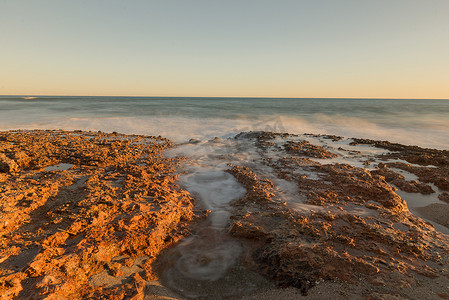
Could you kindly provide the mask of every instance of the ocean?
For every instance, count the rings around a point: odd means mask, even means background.
[[[161,97],[80,97],[42,96],[35,97],[15,96],[0,96],[0,130],[29,129],[45,129],[86,130],[163,136],[178,142],[188,141],[193,138],[203,140],[216,137],[225,138],[235,135],[242,131],[259,130],[295,133],[332,134],[349,138],[354,137],[384,140],[423,147],[443,149],[449,149],[449,100],[415,99],[341,99],[269,98],[199,98],[183,97],[179,98]]]

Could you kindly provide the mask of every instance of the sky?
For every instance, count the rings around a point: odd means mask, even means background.
[[[0,0],[0,95],[93,95],[234,97],[379,98],[449,98],[449,0],[271,0],[166,0],[160,1],[100,0]]]

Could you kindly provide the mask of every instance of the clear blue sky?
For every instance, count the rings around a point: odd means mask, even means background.
[[[449,98],[449,0],[333,0],[285,1],[243,0],[235,1],[193,0],[129,1],[0,0],[0,94],[190,96],[334,97]]]

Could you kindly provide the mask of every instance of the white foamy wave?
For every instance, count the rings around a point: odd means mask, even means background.
[[[365,138],[377,140],[384,140],[409,145],[416,145],[422,147],[428,148],[449,149],[449,130],[438,128],[397,127],[385,126],[359,118],[338,117],[332,118],[325,116],[319,116],[314,120],[310,121],[302,119],[287,117],[282,117],[282,124],[286,131],[290,133],[313,133],[337,135],[349,138],[353,137],[360,138]]]
[[[236,124],[231,120],[209,119],[194,119],[178,117],[173,118],[169,117],[113,117],[111,118],[75,118],[42,120],[37,120],[33,122],[9,122],[5,124],[0,123],[0,130],[31,129],[53,129],[97,131],[102,131],[109,132],[116,131],[122,133],[129,134],[160,135],[178,142],[186,141],[192,138],[199,139],[205,139],[217,136],[233,135],[239,133],[240,128],[244,128],[247,126],[240,124]]]
[[[225,138],[233,136],[243,131],[260,130],[301,134],[306,133],[339,135],[345,137],[354,137],[388,141],[431,148],[449,149],[449,131],[440,126],[433,128],[390,126],[360,118],[339,116],[333,117],[322,115],[317,115],[313,118],[307,119],[298,117],[284,116],[274,116],[260,117],[256,119],[245,118],[237,119],[213,118],[194,118],[162,116],[132,117],[74,118],[41,118],[23,116],[19,119],[0,121],[0,130],[31,129],[49,129],[86,130],[110,132],[115,131],[128,134],[160,135],[178,142],[183,142],[192,139],[206,140],[216,137]]]

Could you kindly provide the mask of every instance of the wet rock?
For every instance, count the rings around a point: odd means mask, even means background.
[[[314,145],[307,141],[302,141],[296,142],[292,141],[288,141],[288,142],[284,144],[284,148],[288,153],[293,154],[311,157],[315,158],[319,158],[323,159],[328,158],[333,158],[337,157],[337,155],[331,152],[320,146],[318,146]]]
[[[332,135],[317,135],[325,139],[329,139],[333,141],[334,142],[340,141],[344,138],[342,136]]]
[[[435,192],[430,185],[424,183],[420,183],[416,181],[409,181],[405,180],[404,176],[387,168],[384,163],[384,165],[378,169],[370,172],[372,173],[370,174],[383,176],[387,182],[392,184],[402,190],[409,193],[420,193],[425,195],[434,193]]]
[[[386,153],[385,157],[394,157],[403,159],[409,162],[409,163],[422,165],[424,166],[431,165],[443,167],[444,166],[449,166],[449,150],[443,150],[423,148],[416,146],[410,146],[393,143],[386,141],[380,141],[365,139],[353,138],[350,145],[354,145],[365,144],[372,145],[376,147],[386,149],[394,152],[387,155]]]
[[[257,271],[277,281],[282,285],[298,287],[305,294],[316,282],[338,278],[344,281],[365,281],[373,287],[380,287],[399,293],[401,288],[395,283],[402,282],[409,287],[417,274],[434,279],[440,271],[447,275],[439,266],[442,261],[448,262],[448,238],[438,234],[432,226],[410,213],[404,200],[395,192],[396,188],[388,183],[394,184],[402,189],[425,194],[433,192],[430,185],[416,181],[408,181],[400,174],[388,168],[390,164],[380,163],[377,170],[370,171],[345,164],[322,164],[299,158],[297,154],[322,156],[312,152],[322,150],[304,143],[306,150],[313,149],[310,153],[304,154],[304,146],[288,142],[283,143],[283,149],[278,148],[271,140],[280,136],[260,133],[253,133],[238,136],[242,138],[250,137],[261,151],[279,152],[279,156],[273,156],[262,161],[281,178],[297,184],[299,199],[310,205],[315,205],[316,209],[296,210],[295,205],[282,202],[282,191],[276,190],[276,184],[263,178],[257,169],[234,165],[229,171],[247,190],[245,197],[233,203],[235,211],[231,219],[230,233],[236,237],[247,240],[251,245],[251,266]],[[311,180],[297,172],[298,168],[319,173],[319,180]],[[414,150],[405,146],[378,143],[399,151]],[[444,174],[444,166],[438,171],[432,169],[433,174]]]
[[[426,183],[433,183],[439,188],[443,190],[449,191],[449,167],[443,166],[437,168],[433,167],[427,167],[415,166],[408,164],[400,162],[386,164],[390,167],[401,169],[417,176],[421,182]]]
[[[381,204],[386,208],[399,211],[403,211],[407,209],[406,202],[396,194],[393,187],[381,180],[372,176],[371,173],[363,169],[358,168],[343,164],[336,164],[332,165],[326,165],[315,167],[320,170],[327,173],[326,179],[334,184],[330,187],[331,193],[329,190],[318,192],[323,195],[335,195],[330,197],[324,196],[331,199],[334,197],[336,202],[343,201],[345,202],[352,201],[360,203],[364,203],[369,200],[374,200]]]
[[[379,163],[378,166],[379,170],[380,169],[386,168],[386,164],[384,163]]]
[[[193,144],[197,144],[201,142],[201,140],[195,139],[191,139],[190,138],[189,143]]]
[[[445,202],[449,203],[449,193],[445,192],[441,193],[438,197],[440,200]]]

